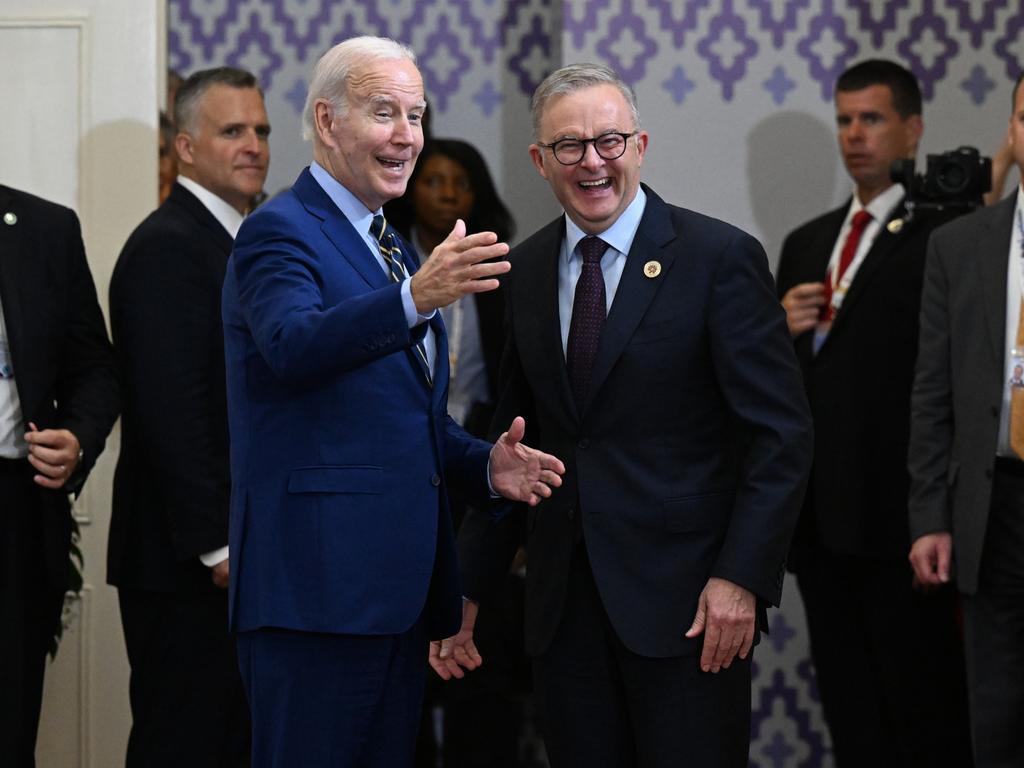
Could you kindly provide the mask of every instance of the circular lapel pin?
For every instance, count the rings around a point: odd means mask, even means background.
[[[3,220],[6,225],[13,225],[17,223],[17,216],[12,212],[6,212],[3,216]]]
[[[645,276],[652,279],[658,277],[661,272],[661,265],[658,261],[652,260],[646,263],[643,268]]]
[[[898,234],[902,229],[904,225],[904,221],[901,217],[890,221],[887,225],[887,230],[892,234]]]

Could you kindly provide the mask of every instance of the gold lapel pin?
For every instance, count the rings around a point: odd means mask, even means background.
[[[645,264],[643,269],[646,277],[652,279],[659,276],[662,268],[660,263],[652,259]]]
[[[17,215],[12,212],[6,212],[3,216],[3,220],[5,224],[11,226],[17,223]]]
[[[905,222],[902,218],[898,218],[890,221],[887,225],[887,230],[892,234],[897,234],[901,231],[903,227]]]

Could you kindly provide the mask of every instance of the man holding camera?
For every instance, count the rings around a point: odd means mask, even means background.
[[[922,301],[920,348],[912,396],[910,529],[914,542],[910,557],[917,577],[924,583],[948,588],[953,579],[963,596],[966,656],[971,695],[971,727],[977,768],[1024,765],[1024,760],[1024,540],[1024,389],[1019,385],[1024,341],[1022,249],[1024,245],[1024,192],[1020,187],[1000,203],[962,218],[936,232],[929,243]],[[1009,138],[1016,166],[1024,170],[1024,75],[1015,84]]]
[[[930,232],[947,216],[907,209],[905,188],[889,178],[892,162],[914,157],[923,129],[920,89],[912,73],[892,62],[872,59],[851,67],[837,80],[835,102],[839,149],[856,191],[849,202],[791,232],[783,246],[776,282],[803,374],[815,424],[815,453],[810,482],[790,559],[805,606],[811,646],[824,713],[829,726],[837,765],[961,766],[970,764],[962,651],[954,619],[955,595],[948,586],[927,592],[915,587],[909,562],[907,451],[910,397],[917,346],[918,316],[926,246]]]

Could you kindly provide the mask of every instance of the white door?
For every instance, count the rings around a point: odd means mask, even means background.
[[[0,18],[0,100],[5,116],[0,122],[0,182],[74,208],[81,218],[87,254],[105,312],[110,273],[127,235],[157,203],[157,113],[165,63],[165,0],[2,0]],[[130,720],[127,689],[128,671],[115,591],[105,584],[105,561],[113,469],[117,453],[117,428],[75,507],[81,526],[85,565],[83,598],[71,608],[70,622],[55,662],[48,667],[37,753],[38,764],[46,768],[100,768],[122,765]]]

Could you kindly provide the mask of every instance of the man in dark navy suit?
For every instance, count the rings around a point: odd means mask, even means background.
[[[127,768],[184,765],[215,768],[247,765],[251,729],[233,641],[227,628],[229,466],[221,291],[233,239],[254,197],[261,192],[269,164],[269,125],[258,83],[250,72],[226,67],[196,72],[181,85],[176,102],[178,177],[167,200],[134,230],[121,253],[110,284],[112,328],[125,399],[121,451],[115,478],[108,558],[108,580],[117,587],[131,672],[130,693],[133,720],[127,755]]]
[[[522,411],[538,445],[566,459],[565,483],[527,517],[526,645],[534,661],[535,687],[552,767],[746,766],[749,740],[751,649],[765,623],[765,605],[779,603],[788,542],[801,500],[809,461],[811,426],[796,364],[763,250],[752,237],[725,223],[666,203],[639,180],[649,139],[640,122],[634,93],[614,72],[603,66],[579,63],[555,72],[540,85],[533,99],[534,140],[529,154],[566,212],[511,253],[512,271],[505,279],[508,330],[496,422]],[[507,566],[516,528],[504,520],[460,541],[467,597],[485,599]],[[445,674],[464,657],[472,662],[473,603],[468,601],[463,630],[439,651],[436,666]]]

